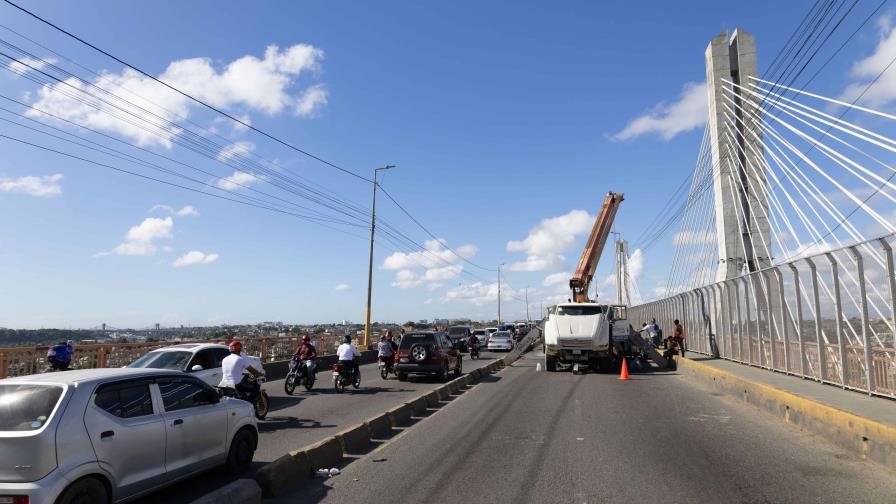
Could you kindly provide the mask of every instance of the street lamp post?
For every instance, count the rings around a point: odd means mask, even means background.
[[[368,275],[367,298],[365,320],[365,327],[364,340],[361,346],[366,349],[369,344],[370,339],[371,321],[372,276],[374,251],[375,220],[376,204],[377,180],[377,175],[379,171],[394,168],[394,165],[387,165],[374,170],[373,185],[372,210],[369,260]]]
[[[505,263],[501,263],[498,267],[497,272],[498,270],[498,305],[497,320],[499,326],[501,323],[501,268]]]

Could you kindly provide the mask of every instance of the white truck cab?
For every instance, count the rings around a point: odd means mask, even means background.
[[[625,306],[610,306],[591,302],[585,303],[570,302],[559,304],[549,311],[544,330],[545,371],[556,371],[558,364],[564,365],[583,364],[606,371],[614,369],[616,360],[611,342],[629,338],[629,325],[625,317]]]

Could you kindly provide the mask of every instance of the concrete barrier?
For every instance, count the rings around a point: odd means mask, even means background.
[[[461,385],[458,378],[453,380],[449,381],[446,385],[450,393],[454,393],[458,392],[461,388]]]
[[[312,470],[324,468],[331,468],[339,463],[343,455],[343,449],[341,441],[335,437],[331,437],[301,450],[306,453]]]
[[[385,413],[369,419],[364,423],[369,426],[372,439],[382,439],[390,436],[392,428],[392,422],[388,413]]]
[[[678,372],[721,392],[734,396],[789,423],[821,436],[862,458],[866,458],[896,470],[896,426],[859,416],[811,399],[778,389],[759,382],[755,382],[689,359],[675,356]]]
[[[254,479],[243,478],[231,482],[193,501],[192,504],[260,504],[262,501],[262,489]]]
[[[432,390],[423,396],[426,401],[428,408],[435,408],[439,406],[440,399],[440,395],[436,390]]]
[[[483,374],[480,369],[476,369],[469,373],[469,376],[474,380],[480,380]]]
[[[350,454],[361,453],[368,447],[371,441],[371,430],[367,424],[362,423],[336,434],[335,437],[340,440],[342,447],[344,453]]]
[[[413,410],[409,404],[404,404],[388,411],[387,414],[390,418],[393,426],[397,427],[409,425],[411,422],[411,418],[413,414]]]
[[[451,394],[450,388],[446,385],[441,386],[434,390],[438,394],[440,401],[447,401],[450,397],[450,392]]]
[[[263,466],[256,472],[255,479],[262,491],[264,497],[275,497],[282,494],[297,481],[308,478],[312,471],[309,459],[305,451],[300,451],[285,455]]]
[[[406,403],[412,410],[414,416],[420,417],[425,416],[428,404],[425,396],[421,396],[417,398]]]

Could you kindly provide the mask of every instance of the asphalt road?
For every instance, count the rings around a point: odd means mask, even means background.
[[[359,389],[349,388],[344,394],[337,394],[333,389],[330,369],[319,369],[316,383],[310,392],[299,386],[291,397],[283,391],[283,380],[272,381],[262,385],[270,399],[270,411],[265,420],[258,423],[260,435],[259,444],[254,460],[254,469],[291,451],[311,444],[401,404],[441,385],[435,378],[410,376],[408,381],[401,382],[392,374],[386,381],[380,377],[377,363],[360,366],[362,382]],[[134,502],[141,504],[151,504],[161,502],[174,504],[187,503],[230,481],[232,477],[213,471],[184,481]],[[481,352],[479,360],[471,360],[468,354],[463,354],[463,372],[469,372],[507,354],[504,353]]]
[[[339,476],[310,480],[276,502],[327,502],[453,503],[476,502],[501,503],[691,502],[788,503],[896,502],[896,478],[878,466],[859,460],[821,439],[800,432],[733,399],[696,386],[677,374],[656,372],[636,375],[626,383],[611,375],[535,372],[538,355],[530,355],[472,388],[372,452],[346,465]]]

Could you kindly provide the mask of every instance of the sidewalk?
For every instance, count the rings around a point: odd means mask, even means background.
[[[715,390],[740,399],[801,429],[819,435],[862,458],[896,469],[896,400],[871,396],[790,375],[688,352],[688,358],[676,357],[678,373]]]

